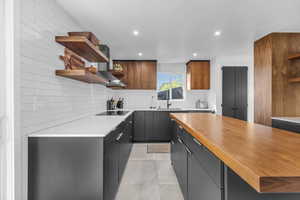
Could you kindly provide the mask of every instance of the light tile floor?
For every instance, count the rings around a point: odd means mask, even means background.
[[[147,144],[134,144],[132,151],[121,182],[118,193],[117,192],[116,200],[184,200],[178,184],[176,176],[171,165],[170,157],[170,153],[147,153]]]

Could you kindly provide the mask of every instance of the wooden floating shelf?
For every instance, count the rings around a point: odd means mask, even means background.
[[[56,36],[55,38],[56,42],[57,42],[62,45],[71,50],[80,56],[84,58],[88,61],[93,62],[109,62],[109,59],[93,44],[85,37],[81,36]]]
[[[297,78],[291,78],[287,80],[291,83],[295,83],[300,82],[300,77],[295,77]]]
[[[88,83],[95,83],[105,85],[108,83],[107,80],[100,76],[96,74],[94,74],[84,69],[79,69],[81,70],[56,70],[56,75],[59,76],[76,80]]]
[[[120,90],[126,88],[124,85],[124,87],[120,86],[107,86],[108,88],[116,90]]]
[[[300,59],[300,53],[296,54],[290,55],[288,57],[289,60],[297,59]]]

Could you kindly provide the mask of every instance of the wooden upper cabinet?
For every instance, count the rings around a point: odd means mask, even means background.
[[[142,89],[151,89],[156,90],[156,88],[157,82],[156,84],[157,78],[157,63],[155,62],[140,62],[140,67],[142,68],[142,72],[141,78],[142,76],[141,85]]]
[[[135,89],[152,90],[156,90],[157,68],[157,62],[155,61],[131,61],[116,60],[115,59],[114,64],[118,64],[122,65],[124,72],[124,77],[121,79],[126,85],[125,89]]]
[[[210,89],[210,61],[204,60],[206,61],[189,61],[187,64],[187,89],[190,90],[205,90]]]
[[[300,98],[300,84],[296,82],[290,82],[295,78],[300,77],[300,59],[295,59],[300,51],[300,33],[272,33],[254,42],[254,90],[254,122],[271,126],[272,124],[272,117],[300,117],[300,106],[299,102]]]

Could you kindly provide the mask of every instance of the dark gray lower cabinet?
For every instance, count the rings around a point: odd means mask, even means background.
[[[131,150],[132,146],[132,121],[131,119],[127,121],[127,122],[122,129],[119,134],[116,140],[120,149],[119,152],[119,183],[121,180],[122,176],[124,173],[127,162],[130,155]]]
[[[188,198],[185,199],[192,200],[222,200],[223,194],[223,190],[216,185],[212,179],[204,169],[201,162],[197,159],[195,155],[191,154],[189,157],[188,166],[189,166],[188,171]]]
[[[157,111],[146,111],[145,114],[145,129],[146,141],[149,142],[170,142],[171,138],[171,130],[169,112]]]
[[[170,113],[179,113],[202,112],[210,112],[208,111],[199,111],[193,110],[195,111],[135,111],[134,116],[134,141],[137,142],[170,142],[172,137],[172,125],[170,117]]]
[[[133,137],[134,142],[144,142],[146,141],[145,132],[145,112],[143,111],[135,111],[133,116],[134,120],[134,139]]]
[[[157,135],[158,133],[158,140],[162,142],[170,142],[171,138],[171,134],[172,128],[171,124],[170,115],[169,117],[170,112],[160,111],[162,112],[156,112],[155,120]]]
[[[126,121],[119,125],[117,129],[108,134],[105,138],[101,137],[30,137],[28,143],[28,199],[33,200],[68,200],[66,199],[79,200],[85,199],[92,200],[114,200],[121,178],[128,160],[132,145],[132,119],[130,116]]]
[[[116,193],[118,188],[119,182],[119,166],[120,150],[119,142],[116,140],[118,136],[120,133],[116,131],[115,131],[111,133],[105,138],[104,147],[104,177],[103,181],[104,185],[103,184],[104,190],[104,199],[106,200],[110,200],[114,199]]]
[[[157,140],[158,135],[156,129],[157,131],[157,128],[154,119],[155,121],[155,111],[145,111],[145,129],[145,142],[152,142]]]
[[[134,142],[170,142],[171,138],[171,125],[170,121],[169,112],[153,111],[135,111],[134,116]]]
[[[172,143],[171,144],[171,161],[181,189],[185,200],[223,200],[224,193],[222,185],[216,184],[216,180],[214,180],[214,176],[221,176],[221,171],[219,171],[215,174],[213,174],[215,171],[215,166],[210,169],[206,167],[208,163],[204,163],[212,155],[203,149],[203,145],[195,143],[190,135],[186,133],[183,128],[174,122]],[[223,166],[221,162],[218,162],[217,165],[220,165],[219,170],[223,169]],[[222,184],[221,180],[219,184]]]
[[[66,199],[79,200],[85,199],[96,200],[102,199],[103,191],[103,148],[98,148],[103,146],[103,139],[91,137],[86,138],[80,137],[67,137],[63,138],[59,137],[30,137],[28,147],[28,199],[31,200],[67,200]]]
[[[188,155],[189,157],[188,152],[185,145],[183,143],[179,136],[177,139],[179,141],[175,144],[178,146],[177,149],[177,154],[176,171],[177,178],[183,195],[185,199],[187,199],[188,193]]]
[[[272,127],[281,129],[294,132],[299,133],[300,133],[300,123],[291,122],[282,120],[273,119],[272,122]]]

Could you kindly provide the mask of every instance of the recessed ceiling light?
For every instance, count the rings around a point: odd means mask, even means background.
[[[133,33],[133,35],[138,36],[139,35],[139,31],[138,30],[134,30]]]
[[[197,53],[193,53],[193,57],[196,57],[198,54]]]
[[[138,56],[142,56],[144,54],[140,52],[139,51]]]
[[[216,36],[220,36],[222,32],[220,31],[215,31],[214,34]]]

